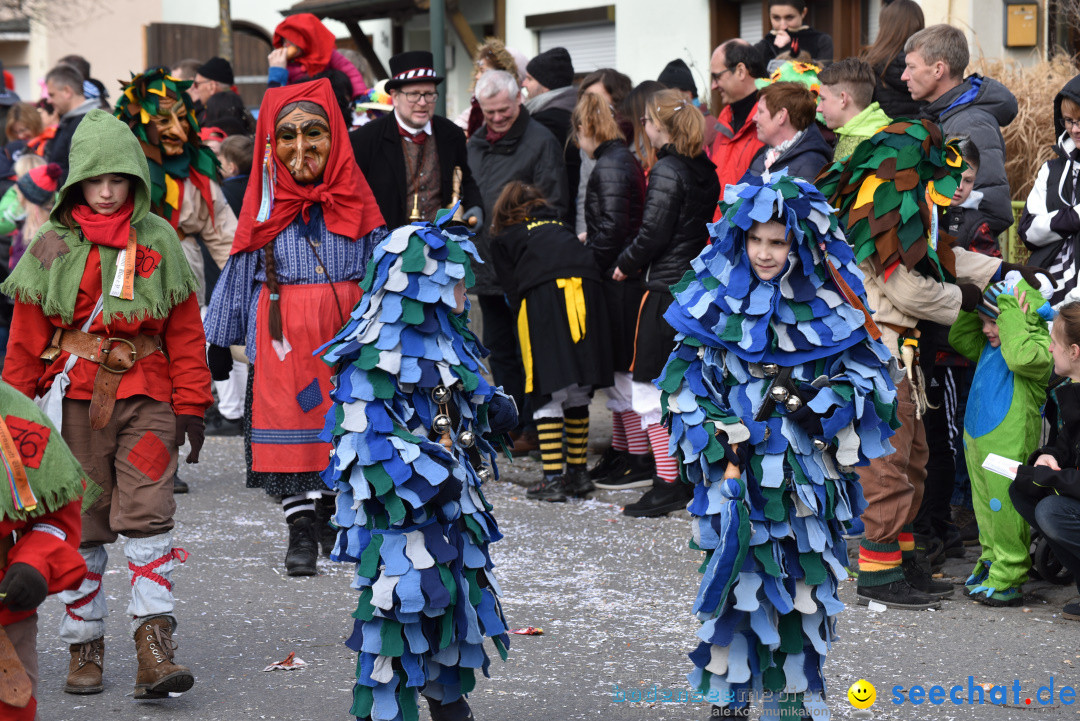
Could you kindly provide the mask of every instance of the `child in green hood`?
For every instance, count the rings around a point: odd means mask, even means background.
[[[206,341],[194,292],[198,286],[170,223],[150,213],[149,170],[138,141],[125,124],[103,111],[93,110],[82,120],[72,139],[69,173],[49,221],[42,226],[1,291],[17,301],[3,379],[42,406],[102,494],[82,515],[82,554],[88,570],[79,588],[59,595],[66,606],[60,637],[70,644],[71,659],[65,691],[76,694],[101,693],[104,625],[107,608],[101,584],[107,561],[105,546],[122,534],[131,575],[131,600],[128,606],[139,664],[134,696],[138,699],[160,698],[190,689],[195,679],[190,670],[173,662],[175,618],[170,574],[187,555],[172,545],[175,506],[171,482],[185,437],[192,443],[187,463],[197,462],[203,439],[203,414],[212,400],[204,350]]]

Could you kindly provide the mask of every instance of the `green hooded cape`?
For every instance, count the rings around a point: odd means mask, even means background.
[[[148,273],[136,273],[132,301],[110,296],[119,249],[98,246],[101,262],[105,323],[119,316],[131,321],[145,316],[165,318],[173,307],[186,300],[197,287],[197,281],[183,253],[176,234],[167,221],[150,213],[150,187],[147,161],[137,139],[126,124],[104,111],[95,109],[86,115],[78,126],[72,140],[68,178],[59,195],[50,220],[43,225],[10,277],[0,287],[0,291],[23,302],[40,306],[46,316],[59,316],[65,324],[72,324],[78,290],[92,243],[86,241],[78,229],[74,232],[58,220],[58,211],[67,196],[83,180],[107,173],[131,175],[134,206],[131,222],[136,232],[138,245],[160,256],[157,267]]]
[[[82,509],[88,508],[101,493],[101,489],[89,479],[52,423],[32,401],[7,383],[0,382],[0,411],[14,438],[26,471],[30,486],[39,504],[32,512],[17,508],[5,472],[0,469],[0,519],[24,521],[55,511],[84,495]]]

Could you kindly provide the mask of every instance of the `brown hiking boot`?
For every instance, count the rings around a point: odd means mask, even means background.
[[[102,693],[103,689],[103,669],[104,641],[103,637],[80,644],[71,644],[69,648],[71,655],[69,663],[69,672],[63,689],[65,693],[83,695]]]
[[[155,699],[168,697],[169,692],[185,692],[194,685],[194,678],[189,668],[173,663],[173,657],[177,644],[172,638],[172,620],[165,616],[157,616],[149,619],[142,623],[137,630],[134,637],[137,655],[138,667],[134,693],[134,699]]]

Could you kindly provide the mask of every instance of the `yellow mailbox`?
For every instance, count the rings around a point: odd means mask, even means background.
[[[1011,2],[1007,0],[1005,6],[1005,46],[1010,48],[1017,47],[1032,47],[1037,45],[1038,39],[1038,4],[1033,2]]]

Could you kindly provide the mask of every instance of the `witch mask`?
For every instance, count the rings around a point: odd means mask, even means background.
[[[310,184],[320,182],[331,150],[331,132],[325,109],[307,100],[288,104],[277,116],[275,128],[275,154],[297,183]]]

